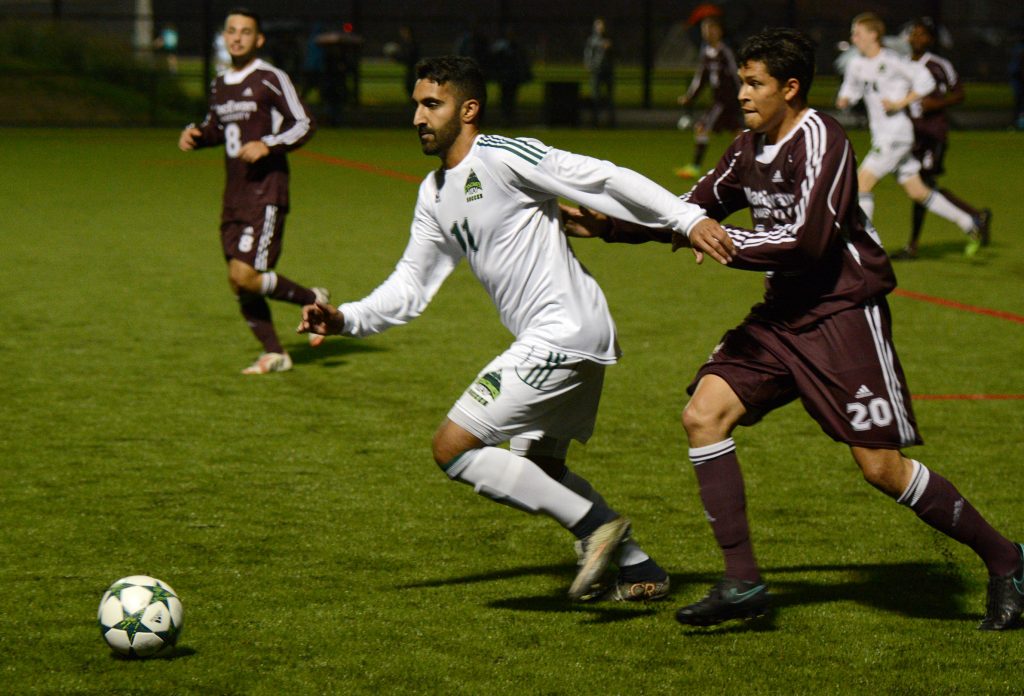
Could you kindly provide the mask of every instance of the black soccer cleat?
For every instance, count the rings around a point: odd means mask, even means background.
[[[998,631],[1021,627],[1021,615],[1024,610],[1024,546],[1016,542],[1015,546],[1021,558],[1016,573],[1000,576],[990,576],[987,592],[986,614],[979,626],[980,630]]]
[[[992,214],[992,210],[985,207],[975,219],[975,223],[979,231],[979,238],[981,246],[988,246],[990,242],[990,230]]]
[[[732,619],[751,619],[766,615],[769,611],[769,595],[765,583],[747,581],[730,578],[722,578],[700,601],[677,610],[676,619],[682,624],[696,626],[713,626]]]

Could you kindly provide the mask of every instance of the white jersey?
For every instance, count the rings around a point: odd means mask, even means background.
[[[612,216],[651,226],[687,232],[705,213],[637,173],[604,161],[559,150],[532,139],[479,135],[467,155],[456,167],[431,173],[420,186],[409,243],[391,276],[365,299],[338,307],[346,319],[343,333],[361,338],[410,321],[421,313],[460,260],[464,258],[497,307],[502,322],[518,341],[604,364],[614,363],[618,357],[615,328],[602,290],[574,255],[561,228],[558,200],[560,196]]]
[[[927,95],[935,89],[934,79],[925,67],[888,48],[882,48],[878,54],[871,58],[861,55],[854,56],[847,66],[839,95],[853,103],[863,100],[867,109],[872,140],[875,145],[893,143],[913,143],[913,124],[905,110],[888,115],[882,103],[883,99],[894,101],[902,100],[912,91],[922,96]]]

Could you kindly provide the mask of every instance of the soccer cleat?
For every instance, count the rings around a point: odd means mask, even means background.
[[[620,577],[616,579],[613,585],[591,595],[583,597],[582,601],[643,602],[658,601],[666,598],[670,590],[670,577],[666,575],[664,579],[659,581],[638,581],[632,582],[624,580]]]
[[[968,239],[964,249],[964,256],[968,258],[973,258],[977,253],[981,245],[981,238],[980,231],[977,227],[973,228],[967,233]]]
[[[248,367],[242,370],[242,374],[249,375],[253,375],[266,374],[272,372],[284,372],[292,369],[292,361],[290,357],[287,353],[262,353],[254,363]]]
[[[329,304],[330,300],[330,292],[326,288],[318,287],[314,287],[310,289],[315,295],[315,302],[323,304]],[[307,334],[309,345],[314,348],[318,347],[324,343],[326,336],[310,332]]]
[[[986,614],[979,626],[980,630],[996,631],[1019,627],[1021,623],[1020,617],[1024,609],[1024,546],[1016,542],[1015,547],[1021,557],[1017,572],[1002,576],[990,576],[987,592]]]
[[[569,590],[570,599],[579,600],[590,592],[591,588],[607,567],[612,555],[629,536],[631,526],[629,520],[623,517],[618,517],[601,525],[584,540],[584,555],[578,566],[577,574]]]
[[[974,223],[978,230],[981,246],[988,246],[990,242],[990,230],[992,214],[991,209],[986,208],[981,210],[980,214],[974,218]]]
[[[765,584],[731,578],[722,578],[700,601],[677,610],[676,618],[680,623],[695,626],[713,626],[732,619],[751,619],[765,615],[769,610],[769,595]]]
[[[699,177],[700,171],[697,166],[693,164],[690,164],[683,167],[678,168],[674,170],[675,175],[680,178],[687,179],[693,179]]]
[[[917,252],[908,247],[904,247],[904,248],[891,254],[890,258],[893,260],[915,260],[917,257]]]

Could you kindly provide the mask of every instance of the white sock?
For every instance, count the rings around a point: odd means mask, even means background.
[[[476,492],[498,502],[535,514],[539,512],[549,515],[567,529],[577,524],[591,508],[593,503],[553,479],[529,459],[495,447],[485,447],[465,452],[447,471],[450,477],[473,486]]]
[[[869,192],[866,193],[862,192],[858,194],[858,201],[860,206],[869,221],[873,219],[874,206],[874,198],[873,193]]]
[[[566,472],[561,481],[563,485],[579,495],[591,501],[597,511],[611,510],[602,495],[594,489],[588,481],[567,468]],[[650,558],[635,541],[630,538],[620,546],[618,562],[619,567],[638,564]]]
[[[261,288],[260,294],[264,296],[269,296],[276,289],[277,283],[277,276],[275,272],[271,271],[260,274]]]
[[[974,222],[972,216],[952,203],[939,191],[933,190],[923,204],[929,211],[952,222],[958,226],[963,232],[968,233],[974,228]]]

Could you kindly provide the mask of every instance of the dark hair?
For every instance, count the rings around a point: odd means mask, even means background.
[[[480,120],[482,120],[486,105],[486,83],[482,72],[476,61],[469,57],[448,55],[421,59],[415,66],[416,79],[427,79],[440,85],[450,84],[452,91],[457,95],[460,105],[471,98],[479,103]]]
[[[742,46],[738,55],[739,66],[754,61],[762,62],[770,75],[781,83],[792,78],[797,79],[800,85],[798,95],[805,103],[813,80],[815,69],[815,42],[799,31],[787,28],[771,28],[762,31],[750,37]]]
[[[927,16],[922,16],[911,21],[908,26],[911,28],[919,27],[925,30],[929,35],[933,39],[937,38],[938,32],[937,27],[933,19]]]
[[[245,16],[255,21],[257,33],[262,33],[262,22],[259,14],[245,7],[234,7],[227,12],[225,16],[225,22],[228,16],[236,15]]]

